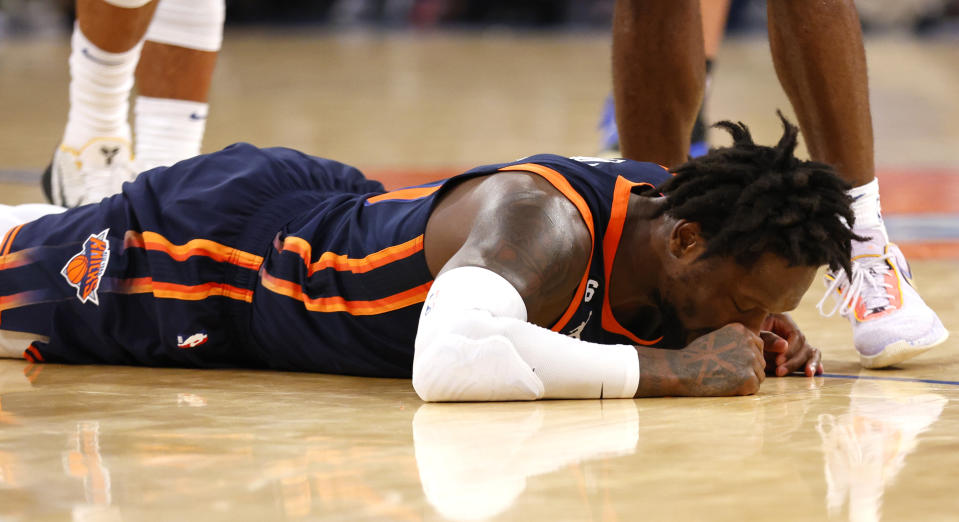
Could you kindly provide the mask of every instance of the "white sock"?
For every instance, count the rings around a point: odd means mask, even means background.
[[[71,77],[69,91],[70,109],[62,144],[68,147],[79,149],[94,138],[103,137],[130,139],[130,130],[127,118],[129,107],[129,95],[134,83],[134,72],[139,59],[142,41],[128,51],[120,53],[107,52],[94,45],[82,34],[79,25],[75,23],[71,43],[72,49],[69,61]]]
[[[883,246],[889,242],[888,235],[882,219],[879,193],[878,178],[869,183],[849,190],[847,194],[854,199],[852,207],[855,217],[855,223],[853,229],[858,235],[871,237],[870,243],[879,243]],[[853,242],[854,257],[859,246],[864,245],[863,243]]]
[[[207,103],[192,101],[138,96],[135,102],[135,127],[136,133],[135,155],[138,169],[145,170],[159,166],[167,166],[179,161],[199,154],[204,133],[208,107]]]

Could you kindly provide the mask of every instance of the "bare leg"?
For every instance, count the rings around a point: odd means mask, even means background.
[[[866,59],[858,17],[852,0],[819,0],[813,1],[767,0],[770,42],[773,58],[780,81],[795,110],[812,158],[835,166],[841,176],[855,187],[849,191],[855,216],[853,231],[869,240],[852,244],[853,272],[865,282],[854,286],[845,275],[837,276],[838,297],[847,305],[839,312],[849,318],[853,329],[853,340],[863,366],[873,368],[891,366],[920,354],[944,341],[949,335],[937,316],[906,281],[910,270],[899,249],[889,242],[880,212],[878,185],[874,170],[874,148],[868,92]]]
[[[103,0],[76,0],[77,20],[81,31],[93,44],[107,52],[118,53],[125,52],[133,48],[143,37],[152,18],[157,5],[156,0],[152,1],[141,7],[133,8],[118,7],[107,3]]]
[[[619,127],[621,150],[624,157],[674,166],[686,161],[690,140],[690,135],[704,92],[704,45],[698,0],[617,0],[613,20],[613,80],[617,122]]]
[[[691,135],[691,142],[690,155],[694,157],[704,154],[708,152],[708,130],[705,109],[711,88],[712,70],[723,39],[731,0],[706,0],[701,2],[701,13],[703,28],[705,63],[705,85],[703,97]]]
[[[858,16],[852,0],[821,0],[813,1],[767,0],[769,38],[774,64],[781,83],[794,108],[812,159],[837,166],[839,174],[855,187],[871,182],[875,176],[872,125],[868,93],[866,60]]]
[[[203,102],[207,102],[218,53],[198,50],[155,42],[147,41],[144,45],[136,74],[139,95],[157,98],[165,98]]]
[[[714,59],[717,55],[724,36],[726,23],[729,11],[730,0],[705,0],[701,2],[701,13],[703,28],[703,33],[705,57],[708,61]]]
[[[222,38],[225,4],[224,0],[161,0],[148,32],[137,71],[138,97],[135,105],[136,123],[136,153],[138,170],[144,170],[163,165],[168,165],[200,153],[208,109],[208,95]]]

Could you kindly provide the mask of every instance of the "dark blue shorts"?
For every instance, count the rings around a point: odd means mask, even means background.
[[[122,193],[95,204],[44,217],[11,230],[0,247],[0,329],[33,333],[50,340],[33,345],[29,356],[48,362],[201,367],[264,367],[264,349],[251,345],[251,304],[261,265],[283,225],[311,211],[332,195],[383,193],[382,184],[368,180],[356,168],[284,148],[261,149],[245,144],[236,144],[216,153],[198,157],[141,174],[135,182],[125,184]]]

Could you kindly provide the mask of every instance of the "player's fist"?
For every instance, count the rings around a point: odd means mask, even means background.
[[[733,323],[695,339],[685,348],[676,352],[673,366],[679,381],[679,389],[677,395],[700,396],[715,396],[748,395],[756,393],[765,377],[765,362],[762,351],[763,341],[754,333],[741,324]]]

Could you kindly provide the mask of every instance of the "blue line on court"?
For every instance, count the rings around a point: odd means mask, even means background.
[[[877,380],[893,381],[916,382],[950,385],[955,386],[959,386],[959,381],[953,381],[929,379],[898,377],[869,376],[865,376],[838,374],[831,374],[825,373],[818,376],[821,377],[833,378],[852,379]]]

